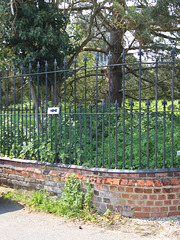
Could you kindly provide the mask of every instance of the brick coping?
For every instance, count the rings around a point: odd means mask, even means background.
[[[176,172],[180,172],[180,167],[178,168],[173,168],[155,169],[139,169],[135,170],[123,169],[116,169],[98,168],[94,168],[81,166],[70,164],[59,164],[46,162],[42,162],[35,160],[27,160],[15,158],[1,157],[0,156],[0,161],[5,161],[6,163],[10,162],[26,164],[35,164],[41,166],[58,167],[68,169],[73,169],[90,171],[95,172],[114,173],[132,173],[130,174],[137,173],[161,173]]]

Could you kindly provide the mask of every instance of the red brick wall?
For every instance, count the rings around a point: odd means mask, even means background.
[[[104,212],[108,209],[119,212],[124,216],[137,217],[162,217],[176,215],[180,215],[180,171],[159,172],[149,173],[131,171],[129,172],[115,170],[89,169],[88,170],[81,167],[72,166],[70,169],[66,166],[56,166],[39,164],[36,162],[22,160],[16,160],[0,159],[0,184],[27,189],[44,189],[55,194],[61,194],[63,190],[66,179],[70,174],[75,173],[82,183],[82,188],[86,188],[87,179],[89,179],[94,189],[93,201],[96,208],[103,212]]]

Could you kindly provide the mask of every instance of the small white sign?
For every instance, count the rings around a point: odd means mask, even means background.
[[[59,107],[49,107],[48,110],[47,114],[52,114],[50,115],[59,114]]]
[[[177,155],[180,156],[180,151],[177,151]]]

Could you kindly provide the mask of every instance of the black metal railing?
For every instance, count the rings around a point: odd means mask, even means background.
[[[85,56],[83,63],[78,63],[75,58],[73,69],[66,69],[65,59],[63,69],[59,69],[55,60],[53,71],[49,70],[46,62],[44,68],[38,64],[36,70],[29,65],[28,69],[24,68],[0,71],[0,148],[1,156],[29,159],[34,159],[47,162],[81,165],[88,167],[97,167],[123,169],[159,169],[180,168],[180,159],[176,152],[180,149],[180,103],[179,99],[180,85],[180,61],[175,59],[175,50],[172,51],[172,58],[168,61],[142,61],[142,51],[139,50],[139,62],[126,62],[126,53],[122,54],[122,64],[111,64],[111,54],[109,54],[109,64],[102,67],[97,56],[94,63],[89,63]],[[118,83],[116,73],[120,73]]]

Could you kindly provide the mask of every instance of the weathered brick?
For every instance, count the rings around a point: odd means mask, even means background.
[[[148,198],[148,196],[144,194],[140,194],[142,195],[139,195],[139,199],[142,200],[144,200]]]
[[[123,179],[120,181],[120,185],[122,185],[127,186],[128,182],[128,180],[127,179]]]
[[[173,187],[172,192],[180,192],[180,187],[178,188],[174,188]]]
[[[179,185],[179,180],[177,179],[172,179],[170,180],[172,185]]]
[[[173,216],[180,215],[180,211],[176,211],[174,212],[170,212],[169,211],[168,216]]]
[[[162,180],[163,186],[167,186],[171,185],[171,180],[169,179],[164,179]]]
[[[99,191],[95,190],[94,189],[94,194],[99,196]]]
[[[134,194],[130,195],[130,198],[135,200],[139,199],[139,194]]]
[[[168,207],[160,207],[160,212],[168,212]]]
[[[149,199],[152,200],[156,200],[157,199],[157,195],[149,195]]]
[[[133,188],[131,188],[127,187],[126,190],[126,192],[133,192]]]
[[[142,208],[140,207],[134,207],[134,209],[133,207],[134,211],[141,212],[142,210]]]
[[[135,203],[135,201],[133,200],[129,200],[126,202],[130,205],[134,205]]]
[[[149,218],[150,217],[150,213],[138,212],[134,212],[134,217],[141,218]]]
[[[110,199],[108,198],[103,198],[103,202],[106,203],[110,203]]]
[[[172,192],[172,188],[163,188],[162,191],[164,193],[171,193]]]
[[[135,188],[135,192],[138,193],[143,193],[143,188]]]
[[[152,193],[152,189],[144,189],[144,193],[150,193],[148,194]]]
[[[129,194],[126,194],[122,193],[122,198],[127,198],[128,199],[129,198]]]
[[[113,178],[112,180],[112,184],[115,185],[119,185],[120,181],[120,179]]]
[[[149,187],[153,187],[154,183],[153,184],[153,180],[146,180],[146,186]]]
[[[171,200],[165,200],[164,203],[164,205],[171,205]]]
[[[138,180],[130,179],[128,181],[128,186],[135,186],[136,185],[136,181]],[[122,183],[121,185],[123,185]],[[125,183],[124,185],[126,185]]]
[[[107,185],[101,185],[101,189],[105,191],[109,191],[109,186]]]
[[[166,200],[166,195],[159,195],[158,198],[158,200]]]
[[[162,186],[162,182],[159,180],[154,180],[154,186],[157,187],[161,187]]]
[[[161,189],[154,189],[154,193],[161,193]]]
[[[96,179],[95,177],[95,181],[97,184],[101,184],[103,179],[104,178],[98,177]]]
[[[173,194],[168,194],[168,199],[175,199],[175,195]]]
[[[110,186],[110,191],[117,191],[118,189],[118,187],[116,186]]]
[[[142,212],[150,212],[151,210],[151,208],[149,207],[142,207]]]
[[[146,204],[148,206],[154,206],[154,201],[147,201]]]
[[[137,186],[141,186],[144,187],[145,181],[143,180],[137,180]]]
[[[169,209],[171,211],[176,211],[177,210],[177,206],[170,206]]]
[[[157,212],[155,213],[151,213],[150,216],[153,217],[157,217],[155,218],[160,217],[167,217],[167,212]]]
[[[156,201],[155,204],[155,206],[162,206],[163,204],[163,202],[161,201]]]

